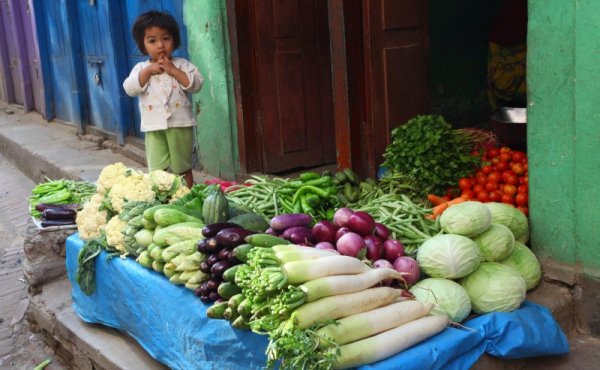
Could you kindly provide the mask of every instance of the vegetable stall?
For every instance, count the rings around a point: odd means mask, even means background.
[[[77,233],[67,240],[67,270],[72,283],[75,310],[85,321],[105,324],[125,331],[135,337],[149,353],[172,368],[211,368],[216,366],[253,368],[272,367],[285,369],[469,367],[486,351],[507,358],[566,353],[569,348],[563,333],[545,308],[526,301],[526,291],[535,288],[541,278],[540,264],[529,248],[526,153],[495,145],[492,134],[476,130],[454,130],[440,116],[419,116],[394,130],[379,179],[360,179],[349,169],[334,174],[305,171],[293,179],[254,175],[242,183],[198,184],[188,188],[180,178],[160,170],[145,174],[117,163],[107,166],[99,176],[94,194],[76,210]],[[431,356],[432,352],[446,353],[441,360]]]

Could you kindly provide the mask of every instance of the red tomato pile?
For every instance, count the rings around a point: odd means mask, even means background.
[[[490,148],[486,150],[483,156],[484,166],[476,172],[473,176],[460,179],[458,185],[462,196],[468,199],[484,202],[500,202],[512,205],[528,215],[528,163],[526,153],[521,151],[513,150],[507,147],[500,148]]]

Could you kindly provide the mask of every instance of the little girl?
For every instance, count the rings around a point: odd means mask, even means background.
[[[180,37],[178,25],[175,19],[168,14],[156,11],[149,11],[139,16],[133,25],[132,33],[140,52],[149,56],[148,60],[136,64],[122,85],[129,96],[140,96],[139,107],[141,115],[141,131],[145,133],[145,147],[149,171],[170,169],[174,174],[183,175],[188,188],[194,184],[192,170],[192,157],[194,141],[194,127],[196,123],[192,108],[191,95],[199,91],[203,83],[203,78],[196,67],[184,58],[172,57],[172,53],[180,46]]]

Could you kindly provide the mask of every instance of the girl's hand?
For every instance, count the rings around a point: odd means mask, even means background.
[[[164,68],[161,64],[157,62],[158,63],[152,63],[144,69],[147,69],[151,76],[152,75],[160,74],[164,72]]]
[[[168,74],[172,76],[178,70],[173,64],[170,59],[165,57],[163,53],[158,61],[157,65],[160,65],[163,70]]]

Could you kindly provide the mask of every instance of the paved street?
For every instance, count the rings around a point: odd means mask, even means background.
[[[47,358],[53,357],[52,350],[46,346],[37,334],[31,333],[23,318],[28,303],[27,294],[27,285],[24,279],[22,267],[22,262],[24,258],[23,243],[26,227],[28,221],[27,198],[35,184],[17,169],[0,154],[0,369],[22,370],[31,369]],[[45,369],[49,370],[65,368],[53,358],[53,363]]]

